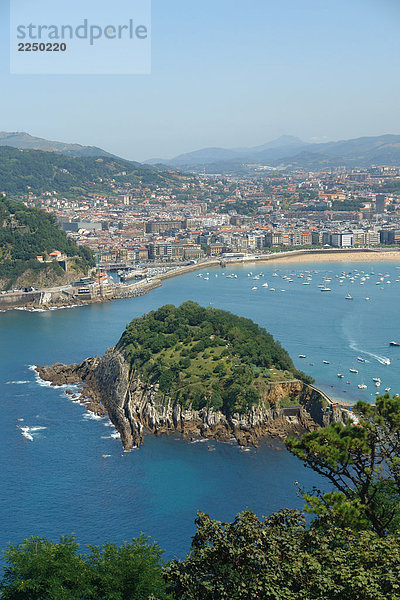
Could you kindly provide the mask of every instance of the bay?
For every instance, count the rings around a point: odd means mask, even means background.
[[[323,483],[316,475],[306,469],[276,442],[243,453],[237,446],[212,442],[187,443],[174,436],[158,438],[147,436],[141,449],[125,454],[107,419],[95,419],[66,397],[64,389],[55,389],[38,383],[29,365],[78,362],[89,356],[100,355],[117,341],[127,323],[133,318],[167,303],[178,304],[189,299],[249,317],[269,330],[291,354],[297,367],[314,376],[317,385],[332,397],[354,401],[361,399],[373,402],[377,390],[372,378],[381,378],[380,392],[389,386],[392,393],[400,392],[399,348],[389,346],[390,340],[400,341],[399,285],[400,271],[397,263],[353,263],[253,264],[210,270],[199,278],[197,272],[165,281],[162,287],[143,297],[78,308],[41,312],[11,311],[0,314],[0,466],[1,480],[0,503],[0,549],[9,541],[18,542],[32,534],[56,539],[62,534],[75,533],[82,545],[125,541],[142,532],[156,540],[166,551],[166,557],[183,556],[189,548],[197,509],[221,520],[230,520],[247,506],[261,516],[283,507],[302,507],[293,481],[298,480],[306,489]],[[364,382],[368,389],[359,390],[357,385]],[[321,293],[322,284],[332,291]],[[349,373],[350,368],[358,369],[358,374]]]

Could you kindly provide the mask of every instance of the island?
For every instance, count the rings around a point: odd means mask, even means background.
[[[198,437],[220,440],[234,440],[242,446],[255,445],[265,436],[299,435],[336,421],[344,421],[348,413],[344,407],[331,401],[319,390],[312,385],[313,379],[296,369],[290,356],[268,332],[250,320],[219,309],[203,307],[191,300],[178,307],[167,305],[131,321],[115,346],[107,350],[103,357],[88,358],[79,364],[66,365],[59,363],[49,366],[36,366],[39,376],[53,385],[80,384],[80,400],[92,411],[100,415],[107,414],[119,433],[125,450],[142,445],[145,432],[160,434],[178,432],[186,439]]]

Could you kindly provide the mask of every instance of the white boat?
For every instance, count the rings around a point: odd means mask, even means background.
[[[258,288],[259,287],[256,286],[252,287],[252,290],[257,290]]]
[[[348,295],[344,298],[347,300],[353,300],[353,298],[350,294],[346,294]]]
[[[338,372],[337,377],[342,379],[343,377],[344,379],[344,375],[340,373],[339,374]]]
[[[368,296],[364,299],[367,301],[371,300],[370,299]]]
[[[350,367],[349,372],[356,374],[360,373],[359,372],[357,369],[351,368]]]
[[[380,381],[376,381],[375,383],[376,387],[380,387],[381,383]]]
[[[379,378],[374,377],[374,378],[371,379],[375,382],[377,382],[381,383],[381,379]]]
[[[322,289],[321,287],[321,292],[330,292],[331,290],[331,289],[327,287],[323,287]]]
[[[261,285],[263,286],[261,287],[268,288],[268,283],[265,283]]]
[[[209,277],[204,277],[204,280],[207,281],[209,280]]]
[[[391,387],[386,387],[385,390],[385,392],[390,392],[391,391]]]
[[[323,363],[326,364],[330,364],[329,361],[323,360]]]
[[[298,356],[300,357],[299,358],[305,359],[306,357],[307,356],[302,354]]]
[[[363,382],[362,384],[358,384],[358,388],[361,389],[367,389],[367,384],[366,386]]]

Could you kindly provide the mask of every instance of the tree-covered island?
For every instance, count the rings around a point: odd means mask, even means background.
[[[205,308],[190,300],[177,308],[172,305],[166,305],[138,319],[134,319],[127,327],[116,347],[122,352],[134,371],[152,384],[158,384],[160,394],[166,394],[186,408],[190,406],[196,410],[209,407],[227,414],[236,412],[242,413],[268,397],[270,383],[298,380],[308,383],[312,383],[312,378],[297,370],[288,354],[270,333],[250,320],[225,311],[209,307]]]
[[[205,308],[191,300],[178,307],[167,305],[133,320],[126,328],[116,346],[107,350],[103,357],[88,358],[80,364],[67,365],[59,364],[37,368],[40,377],[57,385],[81,383],[81,401],[98,414],[108,414],[120,434],[123,445],[128,450],[143,443],[146,431],[157,435],[179,432],[186,438],[196,436],[225,440],[235,438],[240,445],[256,444],[265,436],[285,437],[290,434],[300,435],[336,420],[342,421],[348,413],[341,407],[334,407],[322,393],[311,385],[313,380],[295,367],[289,355],[267,331],[250,320],[209,306]]]

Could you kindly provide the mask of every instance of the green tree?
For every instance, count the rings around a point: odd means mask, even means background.
[[[288,440],[286,444],[289,450],[303,461],[305,465],[329,480],[334,487],[333,492],[325,493],[316,490],[305,495],[308,510],[317,514],[316,523],[322,526],[333,519],[339,525],[359,529],[370,528],[381,536],[398,529],[400,522],[400,397],[386,394],[376,400],[376,407],[360,401],[356,406],[354,411],[358,418],[357,422],[349,420],[346,424],[334,423],[327,427],[305,435],[299,440],[293,438]]]
[[[197,530],[190,553],[183,561],[172,561],[165,570],[168,589],[177,600],[400,600],[400,539],[398,534],[381,538],[371,531],[356,532],[334,528],[322,533],[319,529],[307,529],[302,515],[296,511],[282,511],[267,518],[259,519],[251,512],[247,510],[237,516],[233,523],[223,523],[212,520],[206,515],[199,513],[197,521]]]
[[[94,591],[93,597],[97,600],[147,600],[152,597],[160,599],[165,597],[165,586],[162,571],[162,551],[156,543],[150,544],[145,536],[132,541],[124,544],[119,547],[114,544],[108,543],[101,547],[90,547],[91,551],[88,561],[90,568],[91,586]]]
[[[61,537],[60,542],[56,544],[48,540],[36,536],[18,545],[9,545],[4,553],[6,565],[0,587],[2,600],[75,600],[89,598],[91,589],[88,579],[88,570],[85,560],[76,553],[79,546],[73,537]]]
[[[106,544],[101,547],[89,547],[90,551],[89,555],[81,555],[77,553],[79,545],[73,537],[62,537],[58,544],[42,538],[34,537],[18,545],[9,545],[4,554],[5,563],[4,574],[0,584],[0,596],[2,600],[149,600],[154,597],[160,600],[167,598],[162,573],[163,564],[161,558],[162,552],[156,543],[150,544],[147,538],[141,537],[118,547],[113,544]]]

